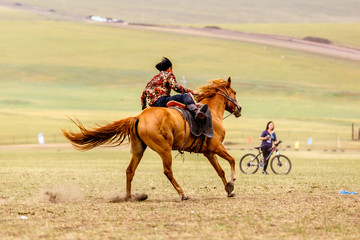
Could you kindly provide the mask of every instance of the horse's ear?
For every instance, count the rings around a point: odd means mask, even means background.
[[[227,82],[228,80],[229,86],[231,83],[231,77],[229,75]]]

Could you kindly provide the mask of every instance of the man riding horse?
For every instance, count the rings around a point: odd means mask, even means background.
[[[160,72],[160,73],[153,77],[151,81],[148,82],[142,94],[141,99],[141,103],[143,111],[147,107],[147,103],[151,107],[167,107],[167,103],[171,101],[175,101],[184,104],[188,110],[193,113],[195,119],[205,119],[205,113],[209,107],[205,104],[198,104],[193,98],[191,94],[197,95],[199,93],[183,87],[178,84],[172,70],[172,63],[168,58],[164,57],[162,61],[157,64],[156,67]],[[170,96],[171,89],[181,94]]]
[[[240,118],[242,109],[236,98],[236,92],[231,86],[231,77],[227,81],[223,79],[213,79],[206,85],[200,87],[200,94],[196,97],[201,107],[196,106],[196,102],[189,96],[191,100],[186,97],[188,92],[198,93],[184,88],[177,84],[173,74],[170,60],[165,59],[155,67],[161,72],[151,80],[145,89],[142,98],[143,111],[136,116],[126,118],[101,126],[86,129],[81,122],[72,120],[81,131],[77,132],[62,129],[64,135],[73,145],[78,150],[89,150],[102,145],[119,146],[128,138],[131,149],[131,158],[126,173],[126,194],[124,200],[129,201],[136,199],[132,192],[132,180],[147,147],[158,153],[162,160],[165,175],[183,200],[190,199],[175,179],[172,169],[172,150],[181,150],[191,152],[193,145],[198,139],[188,131],[189,125],[177,110],[172,108],[165,108],[167,102],[175,97],[177,101],[181,101],[199,117],[206,111],[211,111],[211,119],[214,132],[212,138],[208,137],[195,152],[203,154],[214,168],[223,184],[228,197],[235,197],[234,184],[236,179],[235,168],[235,159],[228,152],[223,144],[226,133],[223,123],[223,117],[225,110]],[[229,181],[226,178],[225,173],[218,161],[217,155],[229,162],[231,172]],[[177,95],[170,97],[171,89],[184,94]],[[146,109],[146,99],[149,106],[162,106]],[[148,195],[144,195],[140,200],[145,200]]]

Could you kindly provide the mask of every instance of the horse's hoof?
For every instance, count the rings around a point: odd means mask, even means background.
[[[228,195],[229,198],[234,197],[237,195],[233,192],[232,192],[229,194]]]
[[[146,194],[136,194],[132,197],[134,201],[145,201],[148,197],[148,195]]]
[[[189,200],[189,197],[185,195],[181,197],[183,198],[181,199],[182,201],[187,200]]]
[[[234,190],[234,183],[230,182],[228,182],[225,187],[225,189],[229,196]]]

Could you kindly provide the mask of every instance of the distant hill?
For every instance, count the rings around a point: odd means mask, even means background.
[[[70,12],[75,14],[90,15],[98,15],[108,17],[118,18],[129,22],[167,24],[204,23],[208,24],[221,23],[313,23],[334,22],[338,23],[349,22],[360,22],[360,1],[356,0],[323,0],[319,1],[305,0],[244,0],[240,1],[234,0],[199,0],[195,1],[191,0],[174,1],[152,0],[131,0],[126,1],[112,0],[79,0],[75,1],[61,0],[17,0],[13,1],[5,1],[21,4],[33,4],[39,6],[48,7],[49,9]]]

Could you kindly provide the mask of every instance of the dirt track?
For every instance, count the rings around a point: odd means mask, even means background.
[[[127,25],[120,24],[124,27],[128,28],[141,29],[173,33],[216,38],[233,40],[273,46],[283,48],[285,48],[325,55],[359,61],[360,61],[360,50],[349,48],[328,44],[323,44],[300,39],[282,36],[261,34],[248,33],[221,29],[201,28],[178,27],[164,26]]]
[[[216,38],[260,44],[303,51],[318,54],[341,58],[358,61],[360,61],[360,50],[328,44],[323,44],[290,37],[262,34],[257,34],[226,30],[222,29],[206,28],[196,28],[173,26],[150,25],[138,24],[110,23],[98,23],[91,21],[92,22],[98,24],[106,24],[118,27],[130,29],[139,29],[143,30],[165,32],[177,34],[181,34],[204,37]],[[37,13],[48,17],[73,21],[90,21],[86,16],[75,15],[46,8],[39,7],[23,4],[8,3],[0,0],[0,6],[26,11],[36,12]]]

